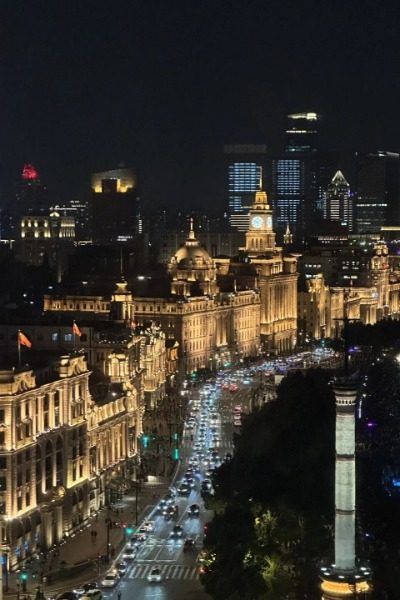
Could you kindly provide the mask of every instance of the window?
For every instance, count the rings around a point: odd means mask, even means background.
[[[26,506],[29,506],[30,504],[30,492],[26,492]]]
[[[64,341],[69,342],[71,342],[73,338],[73,334],[71,333],[67,333],[69,334],[64,334]]]
[[[0,456],[0,469],[4,469],[7,468],[7,460],[5,456]]]
[[[22,498],[20,495],[17,499],[17,509],[18,511],[22,510]]]
[[[5,442],[5,433],[4,431],[0,431],[0,444],[4,444]]]
[[[5,411],[4,409],[0,409],[0,422],[4,422],[5,418]]]
[[[0,491],[5,491],[7,490],[6,477],[4,476],[0,476]]]
[[[17,476],[17,486],[22,486],[22,472],[20,471],[18,471]]]
[[[51,335],[51,339],[53,342],[57,342],[58,340],[58,332],[53,332]]]
[[[86,342],[87,340],[87,334],[83,334],[82,332],[80,339],[81,342]]]

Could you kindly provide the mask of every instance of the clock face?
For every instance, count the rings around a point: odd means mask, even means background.
[[[271,228],[272,226],[272,217],[270,216],[268,217],[267,218],[267,227]]]
[[[259,216],[254,216],[251,221],[251,223],[253,227],[258,229],[262,227],[263,225],[263,218]]]

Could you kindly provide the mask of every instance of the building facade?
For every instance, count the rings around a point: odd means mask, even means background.
[[[126,485],[130,477],[134,476],[138,461],[138,438],[142,432],[141,416],[140,387],[133,386],[127,357],[109,356],[107,375],[110,381],[107,394],[97,393],[90,382],[91,373],[82,353],[61,356],[44,368],[9,369],[0,371],[0,523],[3,552],[7,555],[8,568],[12,570],[33,553],[47,550],[66,539],[112,499],[113,484]]]
[[[297,260],[295,256],[285,256],[282,248],[276,245],[276,235],[273,229],[273,213],[267,201],[267,196],[265,192],[258,192],[249,211],[249,219],[250,223],[246,236],[246,244],[240,251],[238,259],[216,259],[217,266],[222,280],[232,280],[242,289],[258,290],[260,295],[260,336],[264,349],[275,352],[291,351],[295,347],[297,332]]]
[[[333,221],[337,221],[342,224],[347,226],[349,231],[352,231],[353,227],[353,199],[350,192],[350,186],[340,170],[335,173],[327,189],[323,215],[325,220]]]

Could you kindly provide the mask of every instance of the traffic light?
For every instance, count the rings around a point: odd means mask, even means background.
[[[179,460],[180,456],[180,453],[179,448],[174,448],[172,452],[172,456],[173,460]]]
[[[173,438],[174,440],[178,440],[178,433],[176,432],[173,433]]]
[[[134,530],[132,526],[133,525],[128,525],[126,528],[126,533],[129,537],[130,536],[133,534]]]
[[[27,582],[28,578],[28,574],[27,572],[23,570],[20,574],[20,579],[22,587],[22,590],[25,594],[26,590]]]
[[[150,436],[148,435],[143,435],[142,438],[143,446],[145,449],[148,448],[149,443],[150,439]]]

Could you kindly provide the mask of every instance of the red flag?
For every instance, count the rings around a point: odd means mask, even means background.
[[[78,326],[74,320],[72,328],[73,334],[79,337],[81,337],[82,334]]]
[[[20,331],[18,333],[18,342],[19,344],[27,347],[30,348],[32,347],[32,343],[31,342],[25,334]]]

